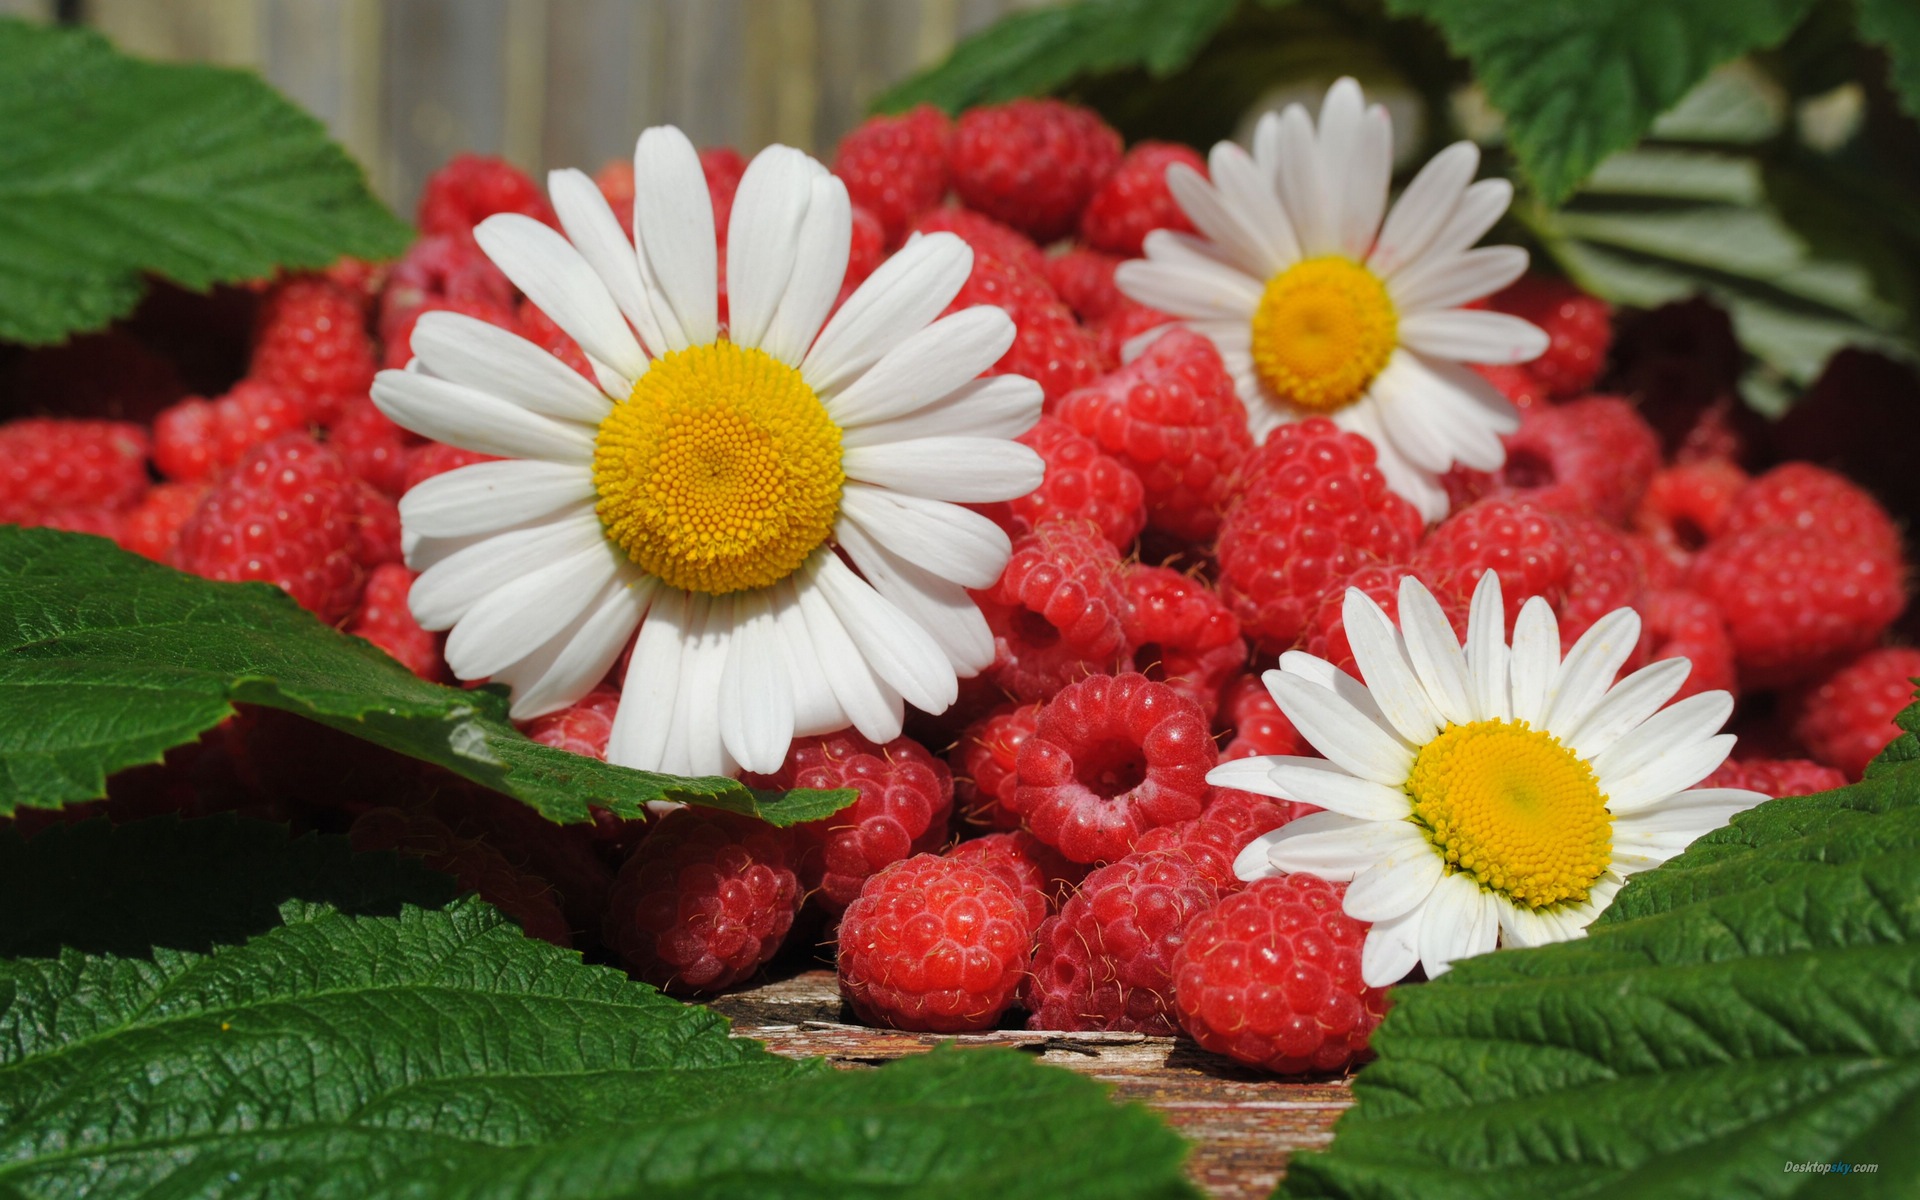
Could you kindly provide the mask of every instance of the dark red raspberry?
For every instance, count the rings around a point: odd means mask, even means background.
[[[1015,890],[1027,908],[1035,929],[1056,908],[1087,873],[1086,865],[1073,863],[1025,830],[1013,830],[986,835],[961,843],[947,853],[947,857],[973,863],[998,874]]]
[[[1146,516],[1143,487],[1133,470],[1106,453],[1092,440],[1058,419],[1043,415],[1035,426],[1017,440],[1037,451],[1046,464],[1043,483],[1033,492],[1012,501],[1009,506],[1021,533],[1051,520],[1074,519],[1092,521],[1118,550],[1130,546],[1143,528]]]
[[[951,136],[951,123],[944,113],[924,103],[902,114],[873,116],[842,137],[832,163],[832,172],[844,181],[852,201],[872,212],[882,225],[888,246],[899,245],[916,217],[942,202],[948,187],[948,146]]]
[[[1146,234],[1159,227],[1187,233],[1195,232],[1192,224],[1171,193],[1166,181],[1167,170],[1177,164],[1187,166],[1204,178],[1207,174],[1207,164],[1193,148],[1173,143],[1143,140],[1129,150],[1118,167],[1091,196],[1080,218],[1080,234],[1089,246],[1128,258],[1141,257]]]
[[[528,935],[565,947],[571,946],[571,931],[552,886],[545,880],[514,867],[497,848],[476,837],[464,836],[430,813],[381,806],[362,813],[353,823],[348,836],[356,852],[392,851],[422,861],[428,868],[454,877],[463,889],[472,891],[517,922]]]
[[[1046,243],[1071,233],[1089,199],[1122,161],[1122,138],[1091,110],[1053,100],[1018,99],[1004,104],[975,108],[962,115],[955,126],[950,159],[954,189],[965,204]]]
[[[440,443],[430,441],[410,449],[406,458],[406,469],[402,494],[428,479],[458,468],[483,462],[498,461],[495,457]]]
[[[1183,328],[1158,337],[1138,359],[1103,379],[1062,397],[1053,413],[1091,438],[1138,473],[1146,492],[1149,525],[1178,537],[1206,541],[1217,531],[1243,457],[1253,448],[1244,408],[1211,341]]]
[[[1896,524],[1873,496],[1842,475],[1806,462],[1789,462],[1756,477],[1732,499],[1719,534],[1732,535],[1758,529],[1783,528],[1817,532],[1832,541],[1850,544],[1898,563],[1901,556],[1901,536]]]
[[[329,623],[352,613],[363,583],[359,491],[340,457],[304,434],[288,434],[253,449],[212,488],[182,528],[177,551],[177,564],[188,572],[216,580],[260,580],[281,586],[302,606]]]
[[[804,883],[817,891],[822,905],[829,913],[843,910],[861,891],[862,885],[876,872],[915,853],[944,846],[953,802],[953,784],[947,765],[905,736],[879,747],[850,730],[829,736],[795,738],[780,771],[768,776],[748,776],[755,786],[772,788],[853,789],[859,794],[855,803],[830,817],[794,827]]]
[[[368,397],[359,397],[347,403],[340,417],[329,431],[328,443],[342,458],[355,475],[388,496],[398,496],[404,489],[409,449],[422,440],[386,417]]]
[[[1771,798],[1812,794],[1845,786],[1849,780],[1844,773],[1832,767],[1804,759],[1761,759],[1727,760],[1697,786],[1701,788],[1737,788],[1761,792]]]
[[[1723,459],[1665,467],[1654,475],[1633,516],[1631,525],[1657,545],[1667,561],[1682,570],[1700,548],[1724,531],[1736,497],[1748,483],[1748,475],[1736,465]]]
[[[729,813],[690,807],[668,813],[623,864],[614,882],[603,930],[604,942],[637,977],[675,994],[715,993],[747,979],[778,951],[804,898],[794,866],[794,835],[757,820]]]
[[[1132,657],[1144,675],[1164,682],[1195,702],[1210,721],[1216,711],[1221,684],[1246,665],[1249,651],[1236,619],[1218,595],[1200,579],[1169,568],[1134,564],[1127,569],[1124,583],[1127,599],[1124,624]]]
[[[1611,309],[1604,301],[1585,293],[1565,280],[1531,273],[1488,299],[1487,307],[1522,317],[1543,329],[1551,339],[1546,352],[1524,366],[1555,398],[1575,396],[1590,389],[1605,365],[1612,342]]]
[[[459,780],[433,778],[429,810],[461,835],[478,838],[499,851],[512,867],[548,882],[558,891],[562,913],[574,929],[597,929],[607,911],[614,873],[601,854],[590,827],[584,824],[558,824],[511,797]]]
[[[1403,562],[1415,552],[1423,526],[1417,509],[1392,491],[1377,466],[1376,448],[1360,435],[1339,430],[1329,420],[1318,418],[1278,427],[1242,465],[1241,495],[1222,523],[1217,544],[1221,594],[1262,653],[1270,657],[1294,646],[1305,634],[1320,601],[1362,566]]]
[[[1201,867],[1180,854],[1131,855],[1089,874],[1078,891],[1040,929],[1024,998],[1030,1030],[1129,1031],[1168,1037],[1178,1032],[1171,967],[1192,920],[1218,902],[1218,890]]]
[[[208,489],[205,483],[162,483],[149,490],[138,504],[128,511],[117,540],[121,548],[172,566],[181,528],[198,506]]]
[[[922,854],[891,865],[869,880],[843,916],[838,931],[838,972],[842,995],[861,1018],[871,1024],[914,1030],[957,1032],[990,1028],[1015,1001],[1032,950],[1034,927],[1027,906],[998,872],[964,860]]]
[[[1574,552],[1568,541],[1565,523],[1553,513],[1524,500],[1489,498],[1475,503],[1449,516],[1432,530],[1413,558],[1413,570],[1444,604],[1468,605],[1481,576],[1491,568],[1500,576],[1509,632],[1525,599],[1538,595],[1553,601],[1563,588],[1571,570]]]
[[[399,562],[378,565],[369,573],[359,606],[346,626],[346,632],[370,641],[421,678],[438,683],[446,678],[446,669],[441,648],[444,635],[427,631],[413,617],[406,599],[416,575]]]
[[[1370,1035],[1386,1014],[1387,991],[1365,986],[1361,974],[1362,949],[1369,926],[1343,914],[1344,887],[1306,874],[1261,878],[1193,921],[1173,965],[1175,999],[1181,1024],[1204,1048],[1279,1074],[1343,1070],[1366,1056]]]
[[[1491,494],[1525,498],[1558,511],[1588,512],[1624,524],[1660,466],[1659,437],[1626,400],[1609,396],[1589,396],[1560,405],[1535,407],[1524,412],[1520,429],[1505,439],[1506,461],[1494,478]]]
[[[154,422],[153,462],[163,475],[178,482],[202,480],[237,462],[251,448],[290,432],[306,430],[310,422],[306,405],[277,386],[247,377],[218,399],[187,398],[159,413]]]
[[[1063,688],[1042,706],[1034,732],[1020,748],[1016,766],[1018,780],[1012,806],[1034,834],[1076,863],[1110,862],[1126,854],[1145,830],[1198,816],[1209,793],[1205,778],[1218,755],[1200,707],[1173,689],[1134,672],[1116,676],[1094,676]]]
[[[1054,521],[1015,540],[1007,567],[992,588],[973,593],[996,638],[996,659],[987,672],[989,679],[1019,700],[1039,700],[1087,674],[1111,672],[1127,662],[1120,555],[1097,526],[1087,521]]]
[[[1344,624],[1345,595],[1349,588],[1357,588],[1377,603],[1390,618],[1398,620],[1398,598],[1403,579],[1411,577],[1425,581],[1418,571],[1399,565],[1371,564],[1361,568],[1325,592],[1302,636],[1301,648],[1356,677],[1360,675]],[[1457,636],[1464,638],[1469,605],[1449,592],[1435,595]]]
[[[1115,270],[1123,258],[1101,251],[1078,246],[1047,258],[1044,265],[1046,279],[1055,292],[1080,320],[1090,324],[1131,303],[1114,282]]]
[[[470,236],[473,228],[490,215],[506,212],[529,215],[550,225],[557,225],[556,217],[545,196],[527,174],[500,158],[463,152],[452,159],[428,177],[418,205],[416,222],[423,234]]]
[[[579,755],[604,760],[620,698],[619,692],[602,684],[567,708],[535,718],[522,729],[532,741]]]
[[[38,347],[12,357],[0,374],[0,397],[58,412],[69,418],[89,418],[146,423],[160,410],[186,395],[190,389],[181,379],[181,367],[127,330],[117,328],[97,333],[76,335],[57,346]],[[209,344],[220,341],[202,328],[192,331]],[[0,403],[0,411],[13,411],[12,404]]]
[[[1692,670],[1674,699],[1681,699],[1704,691],[1719,690],[1739,693],[1732,642],[1719,609],[1702,596],[1684,589],[1650,590],[1636,606],[1643,622],[1639,649],[1627,666],[1678,657],[1688,658]]]
[[[31,418],[0,425],[0,523],[24,523],[50,510],[84,508],[122,509],[137,503],[148,488],[146,432],[137,425],[116,421]]]
[[[1046,284],[1044,278],[1002,258],[978,254],[969,278],[947,310],[951,313],[980,304],[1001,307],[1014,322],[1016,333],[1013,345],[985,374],[1020,374],[1038,383],[1049,402],[1093,381],[1100,374],[1097,346]]]
[[[1716,605],[1727,622],[1743,687],[1761,688],[1808,679],[1871,648],[1905,607],[1906,596],[1901,567],[1875,550],[1837,540],[1822,531],[1766,528],[1727,535],[1709,544],[1692,562],[1687,585]]]
[[[249,374],[282,391],[304,405],[309,419],[330,426],[349,400],[367,395],[379,363],[366,327],[366,314],[360,300],[347,290],[321,277],[295,277],[276,286],[262,306]]]
[[[1871,650],[1807,688],[1793,700],[1792,731],[1815,760],[1844,772],[1849,779],[1859,779],[1870,761],[1901,732],[1893,718],[1915,700],[1915,679],[1920,677],[1920,648],[1885,647]]]
[[[1016,764],[1020,748],[1033,731],[1041,705],[1035,704],[1004,704],[967,727],[948,754],[952,765],[956,803],[963,818],[973,825],[998,829],[1015,829],[1020,819],[1010,806],[1017,783]]]
[[[1213,797],[1199,817],[1148,830],[1136,844],[1135,855],[1165,853],[1183,857],[1197,866],[1224,895],[1242,886],[1232,869],[1236,858],[1251,841],[1314,809],[1308,806],[1231,789],[1215,789]]]

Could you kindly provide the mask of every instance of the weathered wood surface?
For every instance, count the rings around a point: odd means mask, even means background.
[[[1183,1040],[1124,1033],[1071,1033],[1001,1030],[969,1035],[916,1034],[857,1026],[843,1009],[832,972],[813,970],[714,1000],[710,1006],[732,1019],[736,1035],[759,1039],[775,1052],[798,1057],[818,1055],[845,1069],[867,1068],[951,1040],[967,1045],[1010,1046],[1033,1053],[1039,1060],[1085,1073],[1112,1087],[1117,1098],[1148,1104],[1193,1145],[1187,1174],[1210,1195],[1225,1200],[1255,1200],[1271,1193],[1294,1150],[1323,1147],[1330,1139],[1333,1123],[1353,1102],[1346,1081],[1293,1083],[1242,1069]]]

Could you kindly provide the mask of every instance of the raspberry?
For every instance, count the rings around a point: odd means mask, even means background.
[[[598,928],[606,912],[614,873],[601,855],[590,828],[584,824],[560,825],[521,802],[466,781],[449,779],[434,788],[429,802],[431,811],[460,834],[477,837],[499,850],[512,867],[539,877],[557,889],[563,914],[576,930]]]
[[[1210,721],[1215,711],[1222,682],[1246,665],[1249,647],[1240,635],[1238,622],[1217,594],[1202,581],[1169,568],[1133,564],[1124,577],[1127,602],[1123,622],[1132,656],[1144,674],[1167,684],[1196,703]]]
[[[1117,549],[1127,548],[1139,534],[1145,523],[1144,490],[1135,472],[1102,450],[1093,440],[1055,418],[1042,416],[1033,428],[1017,439],[1040,454],[1045,463],[1045,475],[1039,489],[1011,502],[1010,509],[1023,533],[1050,520],[1077,519],[1094,522]]]
[[[1138,359],[1094,384],[1068,394],[1055,406],[1055,415],[1093,439],[1139,474],[1146,493],[1149,525],[1179,537],[1206,541],[1216,533],[1242,458],[1252,447],[1244,408],[1212,342],[1190,330],[1176,329],[1158,338]]]
[[[516,921],[528,935],[565,947],[571,946],[571,931],[556,902],[552,886],[544,880],[515,868],[496,848],[477,838],[461,835],[433,815],[380,806],[360,814],[348,832],[354,851],[364,853],[387,850],[420,860],[430,869],[453,876],[464,890],[472,891]]]
[[[1569,576],[1573,556],[1563,520],[1525,500],[1490,498],[1475,503],[1449,516],[1432,530],[1413,558],[1413,570],[1443,602],[1467,606],[1482,574],[1490,568],[1499,574],[1509,630],[1526,598],[1537,595],[1553,600]]]
[[[521,336],[550,353],[578,373],[591,380],[598,379],[584,353],[574,339],[557,325],[548,315],[529,300],[522,300],[516,314],[516,330]]]
[[[456,156],[428,177],[418,205],[416,222],[424,235],[470,236],[473,228],[489,216],[503,212],[520,213],[557,226],[556,216],[544,195],[528,175],[501,158],[465,153]]]
[[[1221,690],[1221,703],[1232,737],[1220,756],[1223,762],[1249,757],[1282,755],[1303,756],[1315,753],[1279,708],[1257,674],[1243,674],[1231,679]]]
[[[381,340],[387,344],[386,366],[404,366],[408,355],[404,347],[413,322],[422,310],[443,306],[484,318],[489,313],[511,312],[516,292],[505,276],[470,238],[444,236],[424,238],[414,244],[394,267],[380,296],[378,327]],[[394,362],[396,341],[400,344],[399,363]]]
[[[1137,336],[1166,325],[1176,319],[1170,314],[1126,299],[1106,315],[1094,320],[1091,326],[1102,365],[1110,371],[1123,365],[1126,345]]]
[[[1131,303],[1114,282],[1115,270],[1123,258],[1100,251],[1077,246],[1046,259],[1044,265],[1045,278],[1055,292],[1083,322],[1092,323]]]
[[[1308,806],[1231,789],[1215,789],[1214,797],[1198,817],[1148,830],[1136,844],[1135,855],[1162,853],[1173,854],[1195,864],[1223,894],[1239,889],[1241,885],[1233,870],[1234,860],[1251,841],[1314,809]]]
[[[1129,1031],[1168,1037],[1177,1032],[1171,966],[1192,920],[1217,902],[1218,890],[1199,866],[1177,854],[1129,855],[1090,874],[1057,914],[1041,926],[1024,999],[1030,1030]]]
[[[1716,605],[1726,621],[1743,687],[1760,688],[1807,679],[1870,648],[1905,607],[1906,596],[1899,565],[1879,554],[1834,539],[1820,531],[1766,528],[1725,536],[1709,544],[1691,563],[1687,585]]]
[[[989,678],[1017,699],[1037,700],[1090,673],[1110,672],[1127,661],[1119,553],[1094,524],[1084,521],[1055,521],[1014,540],[1008,564],[994,587],[973,594],[996,638],[996,660],[988,670]]]
[[[583,756],[604,760],[619,702],[620,693],[603,685],[595,689],[567,708],[535,718],[522,728],[532,741]]]
[[[299,604],[329,623],[352,612],[362,587],[359,496],[340,457],[304,434],[289,434],[253,449],[211,489],[181,530],[176,559],[183,570],[215,580],[262,580],[283,587]]]
[[[412,361],[411,338],[420,318],[429,312],[440,311],[456,312],[514,332],[521,332],[520,322],[513,304],[499,305],[484,301],[437,299],[397,314],[393,321],[384,325],[384,346],[380,365],[384,369],[403,369]]]
[[[309,418],[323,425],[331,425],[349,399],[367,396],[378,365],[373,343],[366,330],[364,309],[352,293],[320,277],[296,277],[276,286],[263,304],[249,374],[279,389],[303,405]]]
[[[1122,138],[1091,110],[1053,100],[1018,99],[1008,103],[974,108],[961,116],[955,126],[950,157],[954,190],[965,204],[1015,228],[1043,243],[1070,234],[1092,195],[1122,162]]]
[[[1366,1055],[1370,1036],[1386,1013],[1387,991],[1365,986],[1361,974],[1361,954],[1368,927],[1341,911],[1345,887],[1305,874],[1261,878],[1193,921],[1173,964],[1175,1001],[1182,1026],[1204,1048],[1281,1075],[1344,1069]]]
[[[999,875],[1021,899],[1035,929],[1086,874],[1086,866],[1067,861],[1054,849],[1024,830],[1013,830],[988,835],[961,843],[946,854],[949,859],[968,862]]]
[[[1651,591],[1636,605],[1643,620],[1640,646],[1629,666],[1683,656],[1691,662],[1691,672],[1674,699],[1680,699],[1712,689],[1738,693],[1733,645],[1722,615],[1710,600],[1683,588]]]
[[[328,443],[342,458],[355,475],[388,496],[397,496],[404,490],[408,449],[422,440],[398,426],[381,412],[369,397],[356,397],[346,405],[339,419],[329,432]]]
[[[990,1028],[1014,1002],[1031,954],[1034,928],[1028,909],[1012,887],[998,872],[964,860],[922,854],[893,864],[870,879],[844,914],[838,932],[838,973],[842,994],[860,1017],[871,1024],[916,1030],[958,1032]]]
[[[418,676],[429,681],[441,682],[446,673],[441,647],[443,636],[423,629],[411,613],[406,599],[416,575],[401,563],[391,562],[377,566],[369,573],[359,605],[346,626],[347,632],[373,643]]]
[[[117,542],[123,532],[126,516],[123,510],[94,506],[77,506],[65,508],[44,510],[26,522],[29,526],[49,528],[69,532],[95,535]]]
[[[1020,819],[1010,806],[1017,783],[1016,764],[1020,748],[1034,730],[1041,704],[1003,705],[967,727],[949,753],[953,769],[955,796],[961,814],[970,824],[998,829],[1015,829]]]
[[[1847,775],[1837,769],[1805,759],[1757,759],[1729,760],[1696,786],[1702,788],[1736,788],[1757,791],[1771,798],[1795,795],[1806,795],[1841,787],[1848,783]]]
[[[1204,178],[1208,172],[1204,159],[1189,146],[1157,141],[1142,141],[1128,151],[1116,170],[1095,190],[1080,217],[1080,235],[1092,247],[1128,258],[1141,257],[1146,234],[1159,227],[1192,234],[1195,228],[1172,195],[1166,181],[1167,171],[1176,164],[1188,166]]]
[[[1870,494],[1840,474],[1805,462],[1788,462],[1756,477],[1731,500],[1720,533],[1730,535],[1764,528],[1785,528],[1818,532],[1831,541],[1849,544],[1897,563],[1901,556],[1901,536],[1891,517]]]
[[[430,478],[461,467],[482,462],[499,461],[496,457],[436,442],[429,441],[413,448],[407,452],[402,494]]]
[[[135,504],[147,490],[148,436],[139,426],[127,422],[32,418],[0,425],[0,523],[24,523],[49,510],[88,507],[119,509]]]
[[[1793,701],[1792,731],[1815,760],[1841,771],[1851,780],[1859,778],[1873,758],[1901,732],[1893,718],[1915,700],[1915,678],[1920,676],[1920,648],[1886,647],[1871,650],[1809,687]]]
[[[780,770],[769,776],[749,776],[756,786],[772,788],[855,789],[857,801],[833,816],[794,827],[803,878],[810,889],[817,888],[822,906],[832,913],[842,910],[860,894],[863,883],[887,865],[945,844],[954,790],[948,767],[913,740],[903,737],[878,747],[851,730],[827,736],[796,738]]]
[[[1074,862],[1093,863],[1122,858],[1145,830],[1198,816],[1209,793],[1205,777],[1218,758],[1200,707],[1171,688],[1134,672],[1116,676],[1095,676],[1065,687],[1043,705],[1033,733],[1020,748],[1012,807],[1035,835]]]
[[[843,279],[840,299],[842,303],[876,270],[886,257],[885,233],[877,218],[865,208],[854,206],[851,211],[851,229],[848,264]]]
[[[1301,648],[1358,678],[1359,673],[1344,623],[1344,601],[1348,588],[1357,588],[1374,600],[1389,617],[1397,619],[1398,598],[1402,580],[1410,576],[1426,582],[1419,572],[1399,565],[1368,564],[1325,591],[1302,636]],[[1464,637],[1469,606],[1452,592],[1435,594],[1457,636]]]
[[[745,980],[778,951],[804,898],[794,867],[793,834],[745,816],[690,807],[669,812],[623,864],[614,882],[603,930],[604,942],[638,978],[676,994],[714,993]]]
[[[1097,348],[1091,336],[1075,322],[1070,311],[1054,295],[1042,277],[999,257],[978,255],[969,278],[946,311],[955,312],[980,304],[1001,307],[1016,325],[1013,345],[985,374],[1020,374],[1036,381],[1049,402],[1095,380],[1101,371]]]
[[[356,560],[362,567],[369,568],[401,562],[404,557],[403,530],[397,504],[392,498],[361,479],[355,478],[352,482],[356,520],[357,543]]]
[[[1318,418],[1278,427],[1241,467],[1244,493],[1222,522],[1216,552],[1220,565],[1220,593],[1262,653],[1271,656],[1294,646],[1304,634],[1320,600],[1364,565],[1405,561],[1419,543],[1423,522],[1414,506],[1390,490],[1378,467],[1375,447],[1361,435],[1341,431],[1327,419]]]
[[[901,115],[871,117],[841,138],[832,163],[832,172],[844,181],[852,201],[868,210],[881,222],[888,246],[898,245],[917,216],[941,203],[948,186],[948,147],[952,125],[944,113],[924,103]]]
[[[152,488],[137,505],[128,511],[117,540],[122,548],[172,566],[180,531],[209,488],[205,483],[161,483]]]
[[[153,456],[155,465],[166,477],[178,481],[200,481],[237,462],[249,449],[287,433],[308,428],[307,406],[277,386],[249,377],[238,382],[228,393],[213,400],[189,397],[158,414],[153,427]]]
[[[1507,459],[1495,477],[1494,494],[1522,497],[1558,511],[1591,512],[1614,522],[1625,522],[1660,466],[1660,444],[1656,434],[1627,401],[1612,396],[1589,396],[1558,406],[1532,408],[1523,413],[1520,429],[1505,439]]]
[[[1736,465],[1721,459],[1667,467],[1655,474],[1634,513],[1631,524],[1659,547],[1665,559],[1683,569],[1699,549],[1724,531],[1737,494],[1746,486],[1749,477]]]
[[[921,233],[949,232],[967,242],[974,251],[976,264],[983,259],[991,259],[1018,271],[1029,281],[1045,285],[1047,277],[1045,254],[1029,237],[990,217],[964,208],[948,206],[929,210],[914,222],[913,231]]]
[[[1521,411],[1548,404],[1549,391],[1528,368],[1529,364],[1503,364],[1468,364],[1469,368],[1479,374]]]
[[[712,204],[717,235],[722,242],[727,238],[734,198],[748,165],[746,158],[737,150],[731,147],[722,146],[701,149],[698,154]],[[631,220],[631,204],[627,210]]]
[[[1488,299],[1488,308],[1519,316],[1544,330],[1550,337],[1549,347],[1539,358],[1526,364],[1527,371],[1554,397],[1575,396],[1589,389],[1604,368],[1612,340],[1611,309],[1605,302],[1560,279],[1531,273]]]
[[[633,163],[630,157],[609,159],[593,174],[593,180],[629,239],[633,238],[632,222],[636,190]]]
[[[1554,608],[1562,641],[1569,645],[1609,611],[1637,605],[1644,585],[1639,559],[1623,534],[1600,519],[1584,514],[1567,514],[1561,522],[1569,552],[1569,571],[1558,593],[1546,596]]]

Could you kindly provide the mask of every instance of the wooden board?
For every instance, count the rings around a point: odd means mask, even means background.
[[[774,1052],[797,1057],[822,1056],[841,1069],[863,1069],[952,1040],[964,1045],[1008,1046],[1028,1051],[1042,1061],[1085,1073],[1112,1087],[1117,1098],[1149,1105],[1193,1145],[1187,1173],[1207,1194],[1226,1200],[1256,1200],[1272,1192],[1294,1150],[1323,1147],[1330,1139],[1333,1122],[1353,1103],[1347,1081],[1296,1083],[1245,1070],[1186,1041],[1127,1033],[1073,1033],[1000,1030],[968,1035],[914,1034],[855,1025],[842,1006],[832,972],[814,969],[711,1001],[711,1007],[733,1020],[735,1035],[762,1040]]]

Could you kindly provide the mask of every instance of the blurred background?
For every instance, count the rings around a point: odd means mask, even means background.
[[[460,150],[499,154],[537,175],[554,166],[592,170],[609,158],[628,156],[638,130],[660,122],[680,125],[699,145],[729,144],[748,152],[778,141],[825,156],[886,86],[944,58],[955,42],[1012,10],[1035,7],[1050,0],[0,0],[0,14],[94,26],[126,51],[157,59],[205,61],[252,68],[319,117],[369,172],[375,191],[401,212],[410,212],[426,175]]]

